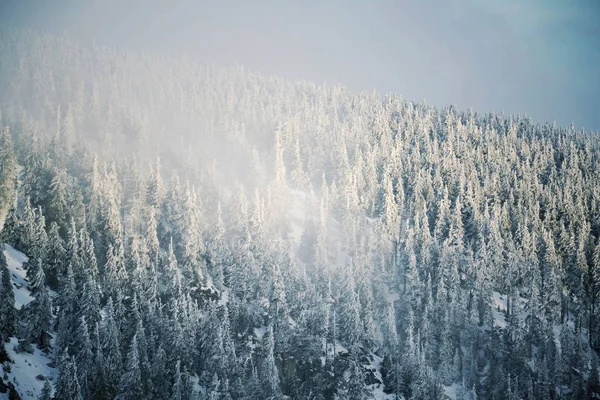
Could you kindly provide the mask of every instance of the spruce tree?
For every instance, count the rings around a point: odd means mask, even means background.
[[[60,400],[82,400],[84,399],[78,379],[77,367],[74,359],[68,356],[68,352],[66,347],[61,356],[61,360],[58,364],[59,369],[59,373],[56,385],[55,399]]]
[[[15,307],[15,298],[11,276],[4,253],[0,247],[0,340],[3,341],[14,335],[16,327],[16,319],[17,315]]]
[[[65,263],[66,255],[65,245],[59,231],[60,228],[56,222],[51,222],[48,237],[48,245],[44,262],[46,269],[47,283],[50,288],[57,290],[58,288],[59,278],[65,271],[66,267]]]
[[[39,261],[37,270],[35,275],[35,279],[32,285],[34,295],[34,299],[28,306],[28,325],[27,330],[28,334],[28,338],[31,342],[36,343],[43,349],[48,350],[50,345],[50,332],[53,318],[52,309],[52,302],[45,285],[45,275],[41,266],[41,261]]]
[[[262,374],[265,384],[263,388],[264,398],[267,399],[281,399],[282,397],[280,385],[279,373],[275,361],[274,347],[275,343],[274,339],[273,326],[269,325],[263,339],[264,341],[264,348],[265,356],[262,367]]]
[[[81,316],[75,332],[76,336],[74,344],[75,358],[78,374],[78,380],[80,384],[84,398],[90,397],[92,393],[92,386],[94,375],[93,370],[99,367],[94,365],[95,360],[94,359],[93,348],[87,322],[84,316]]]
[[[122,361],[120,335],[116,320],[116,313],[112,298],[109,298],[104,311],[105,316],[102,322],[102,329],[100,333],[102,340],[102,350],[104,361],[104,368],[106,376],[106,382],[108,386],[107,391],[110,396],[114,396],[122,374]]]
[[[126,359],[125,371],[120,380],[117,397],[115,398],[122,400],[134,400],[143,398],[144,394],[142,390],[142,385],[140,363],[138,352],[138,344],[136,336],[134,334]]]
[[[20,223],[17,215],[17,211],[14,207],[10,207],[6,215],[2,229],[0,232],[0,243],[5,243],[13,247],[17,248],[20,238]]]
[[[38,397],[38,400],[51,400],[53,399],[52,392],[52,386],[48,380],[44,381],[44,385],[40,394]]]
[[[162,400],[160,399],[170,398],[170,387],[171,389],[170,380],[166,371],[167,364],[166,362],[167,356],[163,347],[160,343],[152,360],[152,367],[150,373],[150,381],[152,385],[152,398],[155,400]]]

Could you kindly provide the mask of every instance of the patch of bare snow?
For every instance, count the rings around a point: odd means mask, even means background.
[[[12,337],[9,343],[5,343],[5,348],[11,359],[14,363],[8,363],[11,372],[7,373],[9,381],[13,382],[17,391],[24,400],[29,399],[37,399],[43,388],[45,381],[37,376],[48,378],[53,383],[56,379],[57,373],[56,369],[48,365],[51,361],[47,354],[44,353],[34,346],[34,353],[30,354],[25,352],[16,353],[15,349],[18,345],[18,338]]]
[[[48,379],[51,383],[55,381],[57,374],[57,370],[48,365],[51,361],[49,355],[43,352],[35,346],[33,354],[22,352],[18,353],[14,350],[18,345],[18,338],[12,337],[9,342],[4,344],[6,350],[12,362],[5,362],[6,368],[10,367],[10,372],[7,372],[8,380],[14,384],[17,391],[22,399],[37,399],[45,383],[44,379]],[[10,246],[5,244],[3,250],[12,279],[13,289],[15,296],[15,308],[20,309],[34,299],[31,295],[26,277],[26,272],[22,264],[28,261],[28,257]],[[54,296],[57,294],[51,291],[50,295]]]
[[[456,400],[457,396],[457,392],[461,385],[461,384],[456,383],[456,382],[449,386],[443,386],[445,394],[448,398],[452,400]]]
[[[28,257],[6,244],[4,246],[4,254],[7,260],[8,268],[11,275],[15,297],[15,308],[20,310],[22,306],[27,304],[34,300],[30,293],[29,285],[26,279],[26,272],[22,265],[28,261]]]
[[[492,314],[494,321],[494,326],[500,327],[502,329],[506,328],[506,297],[499,293],[494,291],[492,295]]]

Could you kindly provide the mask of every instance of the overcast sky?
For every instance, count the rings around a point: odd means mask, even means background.
[[[555,121],[561,125],[575,124],[588,130],[600,130],[600,0],[380,0],[281,1],[247,0],[234,1],[84,0],[0,0],[0,22],[66,35],[84,41],[176,55],[185,54],[203,63],[215,62],[222,65],[241,64],[253,70],[288,78],[341,84],[354,91],[375,89],[382,94],[392,92],[409,99],[439,106],[471,107],[475,110],[527,114],[538,122]]]

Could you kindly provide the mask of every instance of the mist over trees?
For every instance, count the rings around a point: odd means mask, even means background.
[[[600,349],[600,137],[576,129],[537,124],[525,117],[488,114],[409,103],[394,95],[352,94],[343,88],[282,80],[235,68],[203,67],[187,60],[80,45],[68,39],[0,28],[0,201],[1,241],[27,255],[27,279],[33,300],[17,311],[6,257],[0,251],[0,339],[15,337],[46,350],[58,369],[58,378],[44,390],[44,398],[71,399],[467,399],[578,399],[599,397],[598,356]]]

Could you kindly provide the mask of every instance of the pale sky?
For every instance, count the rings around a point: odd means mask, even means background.
[[[572,123],[587,130],[600,130],[600,0],[414,0],[410,1],[374,0],[233,1],[85,0],[0,0],[0,22],[55,33],[62,33],[86,43],[92,40],[102,44],[176,55],[184,54],[202,63],[229,65],[237,63],[264,74],[323,83],[341,84],[353,91],[376,89],[379,93],[397,93],[407,99],[439,106],[454,105],[460,108],[470,107],[481,112],[491,111],[526,114],[538,122],[555,121],[563,127]]]

